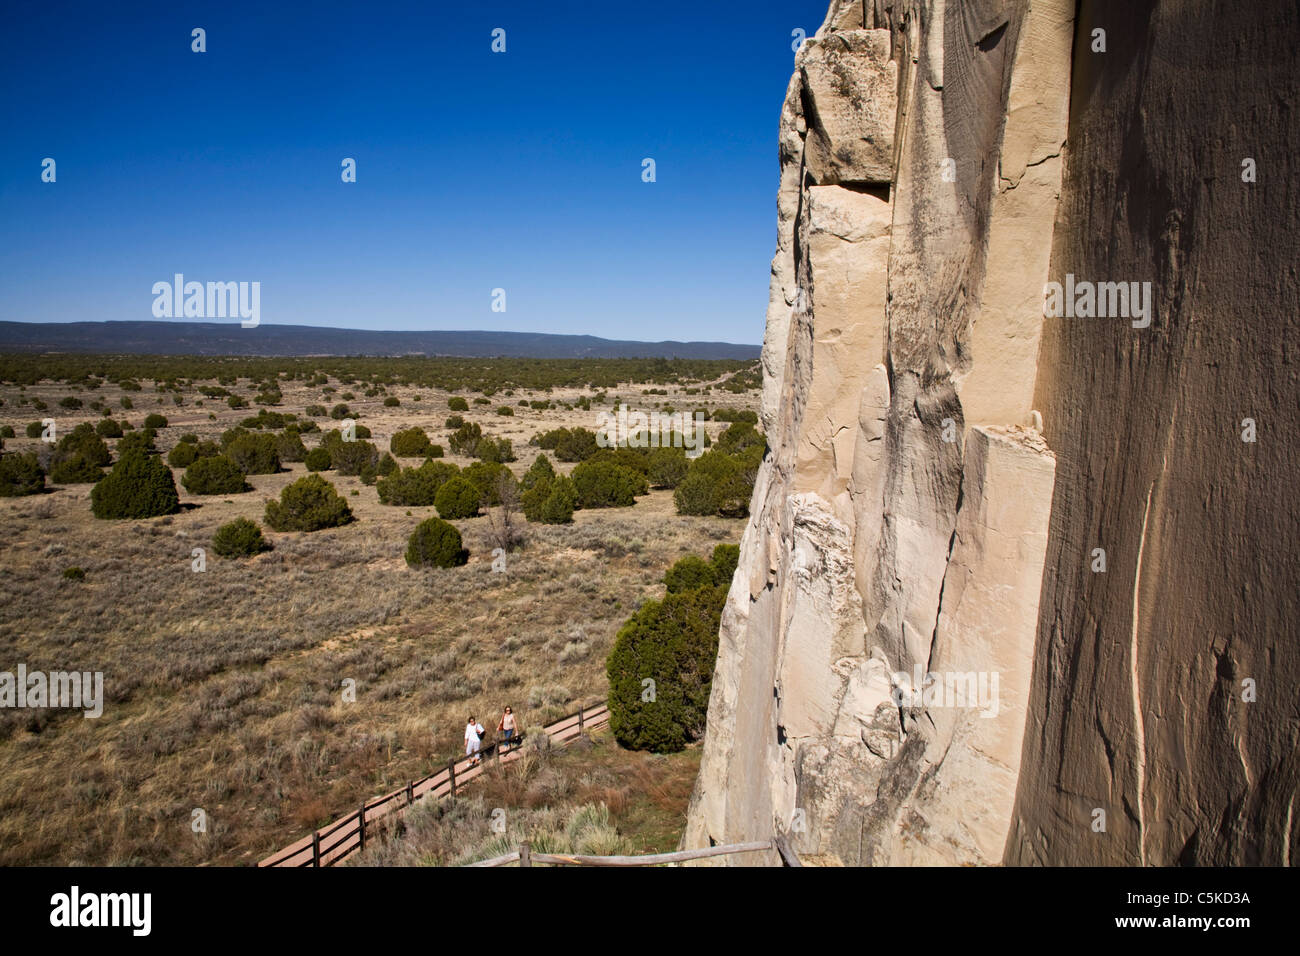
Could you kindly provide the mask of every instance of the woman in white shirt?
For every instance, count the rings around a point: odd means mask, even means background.
[[[478,755],[480,749],[481,735],[484,731],[482,725],[477,723],[474,717],[470,716],[465,732],[466,755],[472,757],[471,765],[478,765],[480,759]]]

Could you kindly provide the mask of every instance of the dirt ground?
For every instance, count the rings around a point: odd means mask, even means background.
[[[525,728],[605,693],[604,661],[619,627],[644,599],[661,595],[662,572],[686,552],[708,555],[717,543],[739,541],[743,520],[677,516],[670,491],[654,491],[631,508],[578,511],[571,526],[528,525],[528,546],[508,558],[505,573],[493,572],[485,516],[456,522],[472,555],[467,567],[414,571],[402,559],[409,533],[435,509],[382,506],[373,486],[326,471],[359,520],[349,526],[306,534],[263,531],[274,549],[253,559],[223,560],[210,549],[214,529],[240,515],[262,523],[265,502],[306,471],[300,462],[276,475],[250,476],[253,491],[227,497],[189,496],[180,484],[181,514],[141,521],[101,521],[91,516],[88,485],[60,486],[40,496],[0,499],[0,669],[103,671],[105,710],[97,720],[66,711],[0,711],[0,864],[247,864],[369,797],[424,774],[456,750],[468,714],[494,724],[503,704],[512,704]],[[70,413],[57,404],[65,395],[99,399],[138,428],[154,410],[169,418],[156,443],[165,455],[184,432],[211,440],[259,409],[233,409],[186,386],[182,407],[144,381],[125,412],[115,385],[78,393],[62,383],[0,387],[0,423],[15,426],[7,452],[38,447],[23,435],[26,422],[53,416],[61,433],[100,416],[89,408]],[[396,430],[417,424],[446,446],[447,392],[393,386],[401,406],[386,409],[380,397],[347,399],[292,381],[274,411],[302,413],[307,405],[347,401],[382,452]],[[476,406],[462,416],[493,436],[513,439],[520,476],[538,452],[527,440],[540,431],[563,426],[596,427],[596,411],[519,408],[518,399],[574,400],[580,391],[557,389],[548,395],[521,390]],[[639,385],[607,393],[607,405],[756,408],[758,394],[646,395]],[[193,548],[206,549],[206,570],[193,570]],[[23,396],[49,404],[43,413],[17,403]],[[343,701],[343,682],[355,680],[356,702]],[[86,572],[83,581],[63,578],[70,566]],[[513,418],[495,414],[503,404],[515,405]],[[713,437],[727,425],[710,422]]]

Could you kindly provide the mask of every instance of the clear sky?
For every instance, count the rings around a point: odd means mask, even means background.
[[[188,280],[261,282],[261,323],[389,329],[479,329],[583,333],[638,340],[691,339],[761,342],[776,224],[777,122],[793,62],[792,29],[817,30],[827,0],[650,2],[282,3],[66,3],[8,0],[0,54],[0,319],[23,321],[152,320],[152,285],[182,272]],[[341,182],[343,158],[356,159],[357,182]],[[191,52],[194,27],[205,28],[207,53]],[[492,53],[492,30],[505,29],[506,52]],[[55,159],[55,183],[41,182],[44,158]],[[654,158],[656,182],[642,182],[642,160]],[[505,289],[506,312],[491,310],[495,288]]]

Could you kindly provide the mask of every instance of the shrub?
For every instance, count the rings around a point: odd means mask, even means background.
[[[213,457],[197,458],[187,468],[182,478],[182,484],[189,493],[197,495],[214,495],[235,494],[250,490],[251,486],[245,480],[245,472],[227,456],[222,455]]]
[[[83,568],[76,566],[65,568],[62,574],[63,579],[80,581],[85,580],[86,574]]]
[[[565,434],[560,437],[554,447],[555,453],[558,460],[566,462],[581,462],[595,454],[599,449],[595,433],[586,429],[576,428],[571,430],[561,429]]]
[[[197,445],[186,442],[180,442],[169,452],[167,460],[169,465],[174,468],[188,468],[198,457]]]
[[[146,454],[154,454],[156,450],[154,443],[154,432],[148,429],[140,431],[130,431],[117,443],[117,452],[119,456],[132,452],[140,452]]]
[[[168,427],[168,419],[161,414],[151,413],[144,418],[144,427],[156,430]]]
[[[497,410],[496,414],[503,416],[514,416],[514,409],[509,406],[500,406]]]
[[[556,475],[549,478],[540,478],[520,494],[520,504],[528,521],[547,524],[562,524],[570,522],[578,501],[578,495],[572,481],[567,477]]]
[[[129,410],[133,409],[133,402],[131,398],[123,395],[120,400],[120,407],[124,410]]]
[[[717,449],[728,453],[735,454],[742,452],[752,447],[765,447],[765,441],[763,437],[752,424],[746,421],[737,421],[729,426],[719,437],[717,443]]]
[[[390,450],[393,455],[404,457],[423,457],[429,455],[432,446],[426,433],[420,427],[413,427],[395,432],[390,441]]]
[[[330,450],[333,466],[341,476],[355,476],[375,469],[379,460],[379,452],[375,445],[369,442],[357,440],[350,442],[341,441],[333,445]]]
[[[59,401],[59,406],[66,409],[71,409],[73,410],[82,408],[83,404],[81,400],[72,396],[67,396]]]
[[[469,405],[465,398],[457,396],[453,396],[448,399],[448,408],[452,411],[461,412],[465,412],[469,410]]]
[[[276,435],[243,433],[236,436],[224,445],[222,453],[245,474],[271,474],[279,472],[281,464],[278,453]]]
[[[39,438],[43,435],[44,427],[41,422],[37,421],[26,424],[25,433],[27,438]]]
[[[400,400],[394,396],[388,396],[383,401],[383,405],[386,407],[396,407],[400,406]]]
[[[322,418],[327,416],[328,412],[323,405],[314,404],[312,405],[307,405],[304,412],[307,416],[315,418]]]
[[[105,418],[96,424],[96,434],[102,438],[119,438],[123,436],[124,432],[120,423],[110,418]]]
[[[98,480],[102,475],[98,468],[110,464],[111,456],[107,445],[90,424],[80,424],[58,442],[51,456],[51,479],[59,483],[77,483]],[[53,477],[55,467],[60,471],[60,478]]]
[[[255,429],[282,429],[295,420],[296,416],[292,414],[270,412],[265,409],[260,409],[257,415],[245,418],[240,423],[240,427]]]
[[[55,484],[81,484],[97,482],[105,476],[102,468],[80,454],[76,454],[59,460],[52,460],[49,475],[51,481]]]
[[[266,542],[258,525],[249,519],[241,517],[221,526],[216,532],[213,539],[213,549],[217,555],[230,558],[249,557],[270,549],[270,545]]]
[[[582,508],[626,507],[635,504],[635,496],[646,480],[637,473],[608,461],[582,462],[574,470],[571,476]]]
[[[636,449],[625,447],[617,448],[603,448],[585,459],[585,463],[589,464],[595,462],[608,462],[635,472],[641,477],[648,475],[649,465],[648,449]],[[649,485],[648,480],[642,483],[642,489],[637,494],[648,493]]]
[[[549,481],[555,479],[557,474],[549,459],[543,454],[536,458],[521,480],[520,485],[523,490],[529,490],[540,481]]]
[[[507,439],[503,438],[493,439],[489,437],[484,437],[478,442],[474,455],[484,461],[496,463],[515,461],[517,457],[513,451],[512,443]]]
[[[431,444],[427,454],[429,458],[444,458],[444,447],[440,444]]]
[[[13,427],[9,425],[0,426],[0,438],[13,438],[17,436]]]
[[[468,559],[468,551],[462,547],[462,536],[454,526],[439,518],[431,517],[418,525],[410,536],[405,556],[408,565],[414,567],[425,567],[432,566],[448,568],[466,564]]]
[[[469,457],[475,457],[479,444],[482,439],[482,429],[477,423],[465,422],[453,433],[449,437],[449,446],[453,453],[463,454]]]
[[[300,462],[304,460],[307,454],[307,450],[300,436],[297,431],[285,430],[275,437],[275,451],[280,462]]]
[[[392,455],[386,452],[380,459],[374,470],[377,476],[386,477],[392,474],[400,469],[400,465]]]
[[[316,474],[310,474],[299,479],[282,490],[280,501],[267,501],[264,522],[275,531],[311,531],[344,525],[355,520],[345,500],[338,494],[333,485]]]
[[[459,415],[450,415],[445,421],[444,426],[448,429],[459,429],[464,423],[463,417]]]
[[[227,398],[227,404],[232,409],[246,408],[249,404],[247,400],[239,396],[231,394]]]
[[[459,470],[453,463],[429,461],[417,468],[404,468],[380,480],[376,486],[380,502],[384,504],[402,506],[429,506],[435,503],[438,492],[445,483],[459,474]]]
[[[649,450],[647,478],[653,487],[675,489],[686,476],[689,466],[689,462],[684,448],[660,447]]]
[[[761,446],[756,446],[741,456],[733,456],[717,449],[706,453],[690,464],[686,476],[674,492],[674,501],[679,515],[703,515],[716,514],[742,517],[746,515],[757,469],[754,453],[761,454]]]
[[[332,460],[329,451],[322,447],[316,447],[307,453],[304,460],[307,468],[310,472],[317,472],[327,470],[332,466]]]
[[[475,405],[486,405],[490,404],[489,398],[484,397],[477,397],[472,400]]]
[[[702,588],[729,587],[738,563],[739,545],[719,544],[715,548],[709,561],[694,555],[688,555],[678,560],[665,574],[663,582],[668,593],[681,593]]]
[[[37,494],[44,490],[45,474],[35,453],[29,452],[24,454],[10,454],[0,455],[0,497],[13,497]]]
[[[518,484],[513,474],[506,466],[495,462],[478,461],[473,463],[462,470],[461,476],[475,485],[479,491],[479,500],[494,506],[501,505],[501,480],[509,487],[516,490]]]
[[[440,516],[445,519],[456,519],[477,516],[482,493],[478,486],[462,477],[457,476],[448,480],[438,489],[434,503]]]
[[[179,510],[179,498],[171,471],[159,457],[146,453],[142,448],[130,448],[123,452],[109,474],[97,483],[91,491],[92,513],[100,519],[139,519],[175,513]]]
[[[353,416],[347,404],[339,403],[334,406],[330,412],[330,417],[335,420],[341,420]]]
[[[712,676],[717,656],[719,623],[726,592],[724,587],[704,586],[668,594],[661,600],[648,600],[619,631],[606,663],[609,686],[610,725],[617,740],[626,748],[675,753],[703,734]],[[644,679],[654,680],[654,700],[642,700]]]

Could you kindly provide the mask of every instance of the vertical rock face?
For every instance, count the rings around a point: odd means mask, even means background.
[[[1189,11],[1176,4],[1084,3],[1062,0],[834,0],[823,27],[800,49],[781,117],[777,244],[765,343],[762,418],[769,444],[725,612],[702,764],[683,843],[692,847],[785,835],[801,856],[846,864],[1281,862],[1288,858],[1300,761],[1295,742],[1296,505],[1286,495],[1297,452],[1285,440],[1299,417],[1293,360],[1298,202],[1292,178],[1297,134],[1285,38],[1296,36],[1295,10]],[[1151,283],[1152,318],[1044,317],[1044,283]],[[1262,92],[1243,110],[1238,76]],[[1259,181],[1242,182],[1242,159],[1254,156]],[[1255,419],[1260,441],[1240,440],[1246,417]]]

